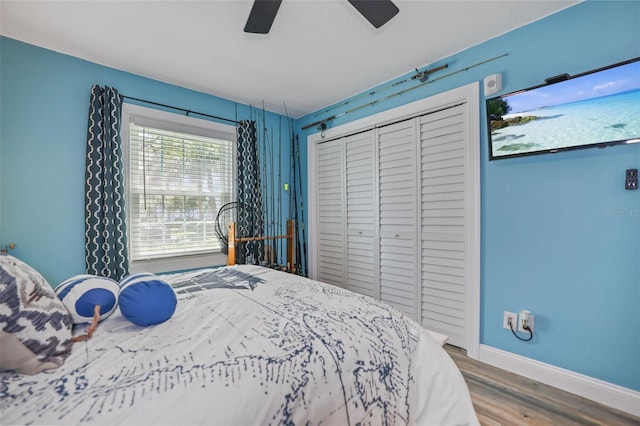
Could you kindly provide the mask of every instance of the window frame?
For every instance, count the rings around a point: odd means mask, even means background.
[[[161,128],[178,132],[232,141],[232,156],[234,160],[232,166],[233,199],[235,202],[237,190],[237,130],[235,126],[193,117],[125,102],[122,111],[122,133],[123,157],[125,173],[125,196],[127,229],[131,230],[131,218],[129,206],[131,198],[130,177],[130,157],[129,124],[133,118],[138,125]],[[212,251],[204,253],[137,260],[136,261],[129,260],[129,273],[148,272],[166,272],[186,270],[223,265],[227,264],[227,256],[221,251]],[[131,233],[128,232],[128,245],[130,254],[131,240]]]

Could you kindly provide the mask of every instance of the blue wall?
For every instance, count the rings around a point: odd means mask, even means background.
[[[624,146],[488,162],[485,126],[481,129],[482,182],[481,343],[640,391],[640,316],[637,312],[640,298],[640,191],[623,190],[624,169],[640,167],[640,145]],[[15,253],[40,270],[53,283],[84,270],[83,183],[88,94],[92,84],[107,84],[118,88],[122,93],[220,116],[235,118],[235,103],[129,74],[1,37],[0,217],[0,244],[17,243]],[[449,69],[432,75],[434,83],[329,122],[333,126],[473,82],[495,73],[502,73],[504,93],[541,83],[546,77],[566,72],[574,74],[640,55],[640,2],[588,1],[431,65],[449,64]],[[536,317],[536,337],[529,343],[519,342],[502,328],[502,312],[529,309]],[[348,109],[340,106],[323,115],[310,114],[295,122],[301,143],[301,158],[306,159],[306,137],[316,129],[300,130],[307,124]],[[510,55],[441,80],[436,77],[505,53]],[[238,105],[238,118],[247,118],[253,114],[247,105]],[[280,117],[268,113],[267,126],[277,130]],[[619,217],[614,212],[630,212]]]
[[[11,253],[35,267],[53,285],[68,277],[85,271],[84,258],[84,166],[90,89],[93,84],[113,86],[125,95],[231,119],[239,119],[257,119],[260,128],[263,124],[262,111],[224,99],[152,80],[9,39],[1,36],[0,101],[1,120],[0,139],[0,241],[1,246],[14,242],[17,246]],[[282,153],[290,153],[290,132],[287,118],[266,112],[267,143],[283,142]],[[282,164],[282,180],[289,181],[289,155],[285,155]],[[288,213],[288,194],[282,193],[284,218]],[[264,144],[263,132],[259,130],[260,144]]]
[[[640,391],[640,222],[640,191],[624,191],[624,177],[626,168],[640,168],[640,144],[527,157],[488,162],[486,114],[481,112],[481,201],[481,343]],[[431,67],[448,64],[449,69],[430,75],[432,79],[506,53],[508,56],[434,82],[402,95],[330,121],[328,126],[334,126],[476,81],[495,73],[503,74],[503,94],[541,83],[545,78],[563,73],[575,74],[635,57],[640,56],[640,2],[594,2],[588,1],[435,63]],[[520,342],[502,327],[503,311],[517,312],[528,308],[535,316],[535,337],[530,343]],[[296,121],[302,141],[317,129],[300,130],[306,125],[389,95],[394,91],[380,92],[386,85],[373,89],[380,95],[362,97],[323,114],[311,114]]]

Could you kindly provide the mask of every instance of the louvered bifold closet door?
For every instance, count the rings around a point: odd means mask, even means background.
[[[465,261],[465,241],[466,237],[465,220],[467,213],[465,209],[465,165],[467,160],[465,146],[468,136],[465,131],[465,106],[460,105],[420,117],[421,202],[422,297],[422,326],[449,335],[449,343],[466,348],[465,317],[465,290],[466,284]]]
[[[344,217],[345,211],[344,176],[344,139],[324,142],[318,146],[317,157],[318,231],[318,267],[317,280],[340,286],[345,288],[345,226]]]
[[[375,186],[375,168],[373,130],[346,137],[345,149],[346,157],[346,193],[347,247],[347,289],[376,298],[378,297],[377,273],[374,273],[374,259],[377,236],[374,230],[375,213],[376,209],[374,204]]]
[[[380,258],[380,299],[412,317],[417,320],[417,307],[416,303],[417,289],[416,252],[417,248],[416,201],[417,188],[416,169],[416,120],[407,120],[378,129],[379,173],[379,226],[380,238],[379,242]]]

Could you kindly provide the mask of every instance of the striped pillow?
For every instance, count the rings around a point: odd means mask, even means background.
[[[100,306],[100,321],[105,319],[113,313],[116,309],[119,290],[117,282],[109,278],[86,274],[74,276],[60,283],[56,286],[55,291],[59,298],[69,311],[73,320],[74,324],[90,323],[94,315],[95,306]]]

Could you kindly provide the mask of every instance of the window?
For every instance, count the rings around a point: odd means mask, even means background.
[[[126,153],[127,173],[127,212],[130,266],[131,272],[146,271],[166,271],[224,264],[226,259],[221,253],[221,245],[215,230],[215,222],[219,208],[235,199],[235,127],[133,105],[125,104],[123,108],[123,139]]]

